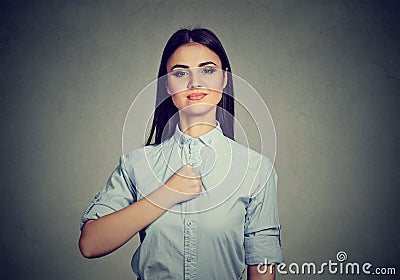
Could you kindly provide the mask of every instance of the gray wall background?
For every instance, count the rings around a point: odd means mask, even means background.
[[[101,1],[67,2],[0,2],[0,117],[2,132],[1,159],[1,241],[0,246],[1,278],[6,279],[134,279],[130,267],[130,258],[137,244],[136,238],[111,255],[95,260],[87,260],[80,256],[77,245],[80,217],[96,192],[100,190],[117,164],[121,151],[122,125],[127,111],[136,94],[155,78],[162,50],[169,36],[178,28],[200,25],[212,29],[223,41],[235,73],[247,80],[258,90],[268,105],[275,122],[278,142],[276,165],[279,177],[279,201],[283,248],[286,263],[323,262],[336,259],[336,253],[344,249],[352,262],[369,262],[376,266],[397,268],[397,277],[400,273],[399,213],[399,118],[400,60],[399,1],[183,1]],[[389,277],[329,275],[326,271],[323,276],[297,275],[280,276],[279,279],[389,279]]]

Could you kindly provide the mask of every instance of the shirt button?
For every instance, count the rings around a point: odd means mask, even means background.
[[[187,224],[188,226],[192,226],[193,222],[192,224],[192,221],[188,221]]]
[[[94,201],[97,202],[100,200],[100,193],[97,193],[94,198]]]
[[[190,257],[187,257],[187,261],[190,262],[192,261],[192,257],[188,256]]]

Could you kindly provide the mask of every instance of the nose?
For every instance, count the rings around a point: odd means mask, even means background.
[[[198,71],[191,71],[190,76],[189,74],[189,79],[188,83],[187,88],[191,88],[202,87],[202,84],[199,73],[196,72]]]

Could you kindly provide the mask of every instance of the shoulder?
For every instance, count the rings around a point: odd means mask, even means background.
[[[274,166],[273,162],[266,156],[260,153],[233,140],[229,139],[232,149],[232,159],[235,164],[237,163],[243,167],[246,166],[247,174],[255,178],[254,184],[251,184],[250,188],[249,193],[251,197],[256,196],[261,190],[265,189],[264,186],[269,185],[276,185],[277,181],[277,175]]]
[[[134,160],[143,156],[146,154],[150,154],[157,153],[161,148],[161,144],[156,144],[152,145],[149,145],[137,148],[123,155],[124,158],[129,161],[132,160]]]
[[[121,158],[126,166],[134,166],[140,164],[142,165],[146,162],[152,163],[158,160],[163,156],[163,152],[167,149],[172,148],[173,144],[171,139],[168,139],[159,144],[154,144],[140,147],[133,150],[132,151],[121,156]]]
[[[232,155],[234,160],[240,160],[243,162],[244,160],[248,160],[250,169],[257,169],[261,168],[265,169],[273,169],[273,164],[272,160],[263,154],[256,151],[244,145],[229,138],[227,138],[232,148]]]

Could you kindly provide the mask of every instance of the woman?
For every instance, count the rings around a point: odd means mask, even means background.
[[[98,193],[82,218],[79,247],[83,255],[88,258],[100,257],[112,252],[124,244],[139,232],[141,244],[132,258],[132,269],[140,279],[241,279],[247,263],[248,279],[274,279],[275,272],[272,265],[282,261],[276,191],[277,176],[270,161],[264,156],[241,145],[234,141],[233,120],[234,113],[233,98],[233,86],[229,61],[221,43],[214,33],[206,29],[182,29],[173,34],[167,43],[163,53],[158,76],[156,107],[151,132],[145,147],[137,149],[121,157],[119,165],[110,177],[102,192]],[[266,274],[259,273],[265,269],[258,264],[264,264],[271,268]]]

